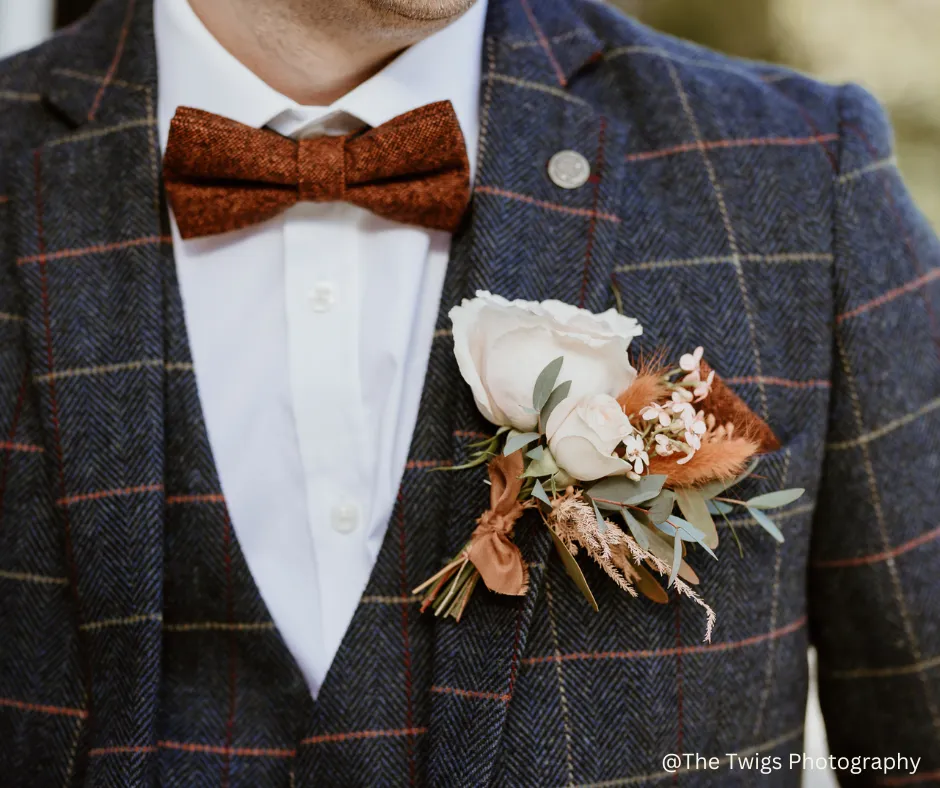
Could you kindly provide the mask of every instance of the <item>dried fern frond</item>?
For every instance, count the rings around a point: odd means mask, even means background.
[[[605,519],[606,529],[601,533],[592,507],[585,503],[577,491],[558,498],[546,522],[568,548],[573,556],[576,552],[579,544],[617,585],[632,596],[637,597],[637,590],[632,586],[633,573],[625,572],[615,556],[617,546],[622,545],[625,535],[616,524]]]
[[[605,529],[601,531],[593,508],[582,499],[580,492],[572,491],[555,500],[552,511],[545,521],[574,556],[579,544],[618,586],[634,597],[638,596],[636,585],[646,580],[638,569],[644,562],[661,575],[668,577],[672,568],[657,556],[641,547],[634,538],[625,532],[613,521],[604,518]],[[705,640],[710,641],[716,619],[715,613],[690,586],[677,577],[674,583],[677,593],[693,600],[706,611],[706,629]]]
[[[704,642],[710,642],[716,620],[716,615],[713,609],[687,584],[677,577],[674,582],[674,586],[678,594],[685,596],[691,599],[704,609],[706,616],[706,630],[704,638]],[[671,571],[668,564],[653,554],[645,550],[631,537],[627,536],[627,545],[636,561],[645,561],[658,572],[667,577]]]

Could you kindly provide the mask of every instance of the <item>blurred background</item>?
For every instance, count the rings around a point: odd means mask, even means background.
[[[693,0],[614,0],[623,10],[654,27],[735,56],[781,63],[831,82],[855,81],[872,91],[887,108],[895,125],[899,165],[921,207],[936,228],[940,229],[940,0]],[[92,6],[94,0],[0,0],[0,57],[38,43],[56,27],[68,25]],[[806,731],[806,752],[817,755],[826,754],[825,735],[815,695],[811,692]],[[836,783],[829,773],[814,772],[805,774],[805,788],[828,788]]]
[[[654,27],[732,55],[783,64],[831,82],[855,81],[871,91],[887,107],[895,127],[899,165],[918,203],[936,228],[940,228],[940,0],[615,0],[616,5]]]

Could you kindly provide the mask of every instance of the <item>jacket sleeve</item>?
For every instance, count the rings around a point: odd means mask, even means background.
[[[840,144],[832,163],[835,176],[833,230],[835,312],[830,424],[810,557],[809,596],[811,634],[818,652],[820,696],[832,755],[920,758],[916,775],[931,773],[940,780],[940,242],[904,186],[894,159],[890,126],[876,100],[855,85],[840,88]],[[842,785],[884,785],[885,775],[869,766],[859,774],[840,771]],[[912,774],[913,762],[890,773],[889,778]]]

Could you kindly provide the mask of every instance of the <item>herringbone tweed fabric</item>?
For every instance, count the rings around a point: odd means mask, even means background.
[[[858,87],[828,87],[775,67],[736,62],[652,32],[599,4],[577,0],[491,0],[483,61],[480,166],[470,214],[455,240],[418,424],[397,508],[369,586],[318,699],[312,701],[248,571],[226,511],[201,415],[166,222],[155,123],[155,63],[150,0],[105,0],[88,19],[40,48],[0,64],[0,727],[0,781],[5,786],[323,786],[798,785],[786,756],[801,749],[808,642],[819,648],[822,699],[834,753],[919,756],[928,781],[940,775],[940,579],[940,336],[937,325],[940,246],[900,183],[884,114]],[[640,349],[683,351],[704,343],[710,362],[774,429],[784,447],[764,460],[750,491],[805,485],[808,495],[779,519],[788,539],[780,547],[746,519],[735,520],[744,556],[724,529],[718,561],[692,556],[719,621],[713,644],[703,644],[700,610],[688,603],[659,606],[623,595],[592,566],[582,565],[601,607],[593,614],[565,576],[543,528],[526,514],[517,531],[531,570],[531,591],[520,601],[479,592],[460,625],[421,616],[407,593],[468,536],[488,497],[482,472],[432,473],[433,468],[465,459],[467,443],[487,430],[456,370],[445,312],[477,288],[528,299],[558,298],[599,311],[613,305],[615,286],[646,329]],[[546,175],[547,159],[560,149],[577,149],[593,163],[593,178],[579,190],[559,190]],[[662,771],[668,752],[717,756],[720,767]],[[784,759],[782,769],[758,776],[727,756],[755,752]],[[877,775],[841,775],[845,785],[875,785]]]

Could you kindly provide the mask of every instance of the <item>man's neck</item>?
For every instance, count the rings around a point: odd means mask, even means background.
[[[411,17],[384,9],[381,3],[365,0],[189,0],[191,7],[209,31],[230,53],[275,90],[302,105],[327,106],[379,71],[401,51],[448,24],[458,13],[431,19]],[[448,0],[440,5],[455,5],[454,0]],[[472,1],[459,4],[469,8]]]

